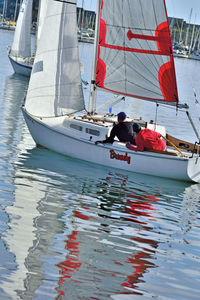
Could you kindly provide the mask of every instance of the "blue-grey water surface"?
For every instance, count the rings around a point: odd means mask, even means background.
[[[8,31],[0,30],[0,199],[0,299],[75,300],[102,300],[107,299],[122,300],[149,299],[170,300],[174,299],[185,300],[199,299],[200,269],[200,184],[193,184],[147,176],[133,174],[91,164],[60,155],[44,149],[36,148],[23,120],[20,107],[24,100],[28,86],[28,78],[14,74],[8,60],[6,46],[12,45],[13,33]],[[193,98],[193,86],[200,98],[200,86],[199,82],[200,62],[181,59],[176,59],[178,85],[180,98],[184,100],[190,99],[191,113],[199,130],[198,109]],[[195,136],[191,131],[191,127],[184,114],[178,114],[175,121],[176,111],[160,107],[159,123],[168,126],[168,132],[195,141]],[[125,102],[113,107],[113,113],[125,109],[125,103],[130,116],[143,116],[145,120],[155,119],[155,105],[139,101]],[[90,80],[92,44],[80,44],[81,59],[85,65],[85,79]],[[85,95],[89,95],[89,88],[84,88]],[[105,96],[101,95],[101,102]]]

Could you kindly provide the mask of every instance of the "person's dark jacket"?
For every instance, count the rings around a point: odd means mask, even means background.
[[[132,122],[128,122],[124,121],[126,122],[121,122],[115,125],[114,126],[111,131],[110,135],[107,139],[102,141],[102,143],[112,143],[114,142],[114,138],[116,137],[118,138],[120,142],[125,142],[123,143],[130,142],[131,144],[135,144],[135,134],[133,130],[133,124]]]

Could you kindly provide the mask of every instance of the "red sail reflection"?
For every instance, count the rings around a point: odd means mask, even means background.
[[[82,264],[79,260],[78,255],[79,257],[79,242],[77,241],[78,231],[74,230],[71,235],[69,235],[66,241],[66,250],[68,250],[68,255],[66,256],[66,260],[57,264],[57,267],[59,267],[61,276],[59,280],[59,288],[58,290],[59,296],[58,300],[62,300],[62,296],[65,296],[65,294],[63,290],[62,291],[62,286],[65,282],[65,281],[70,279],[74,273],[74,272],[78,271]],[[74,211],[74,216],[81,219],[87,220],[90,218],[78,211]],[[83,208],[87,209],[89,208],[85,207]]]
[[[125,210],[126,213],[130,214],[130,217],[126,217],[125,219],[132,222],[140,225],[140,229],[134,229],[139,232],[141,236],[139,237],[132,237],[131,240],[135,241],[141,249],[141,245],[143,245],[142,250],[128,257],[125,263],[131,264],[133,269],[134,269],[133,273],[127,276],[125,281],[121,285],[130,289],[124,294],[137,294],[142,295],[142,293],[136,291],[137,283],[142,282],[142,278],[147,269],[155,267],[155,265],[149,260],[156,251],[153,250],[157,248],[158,242],[151,239],[145,238],[145,231],[151,230],[150,223],[153,219],[151,214],[155,212],[155,208],[151,201],[157,202],[157,197],[151,194],[144,196],[145,195],[127,194],[126,196],[129,198],[126,203]]]
[[[118,293],[123,294],[133,294],[144,295],[139,291],[137,289],[137,284],[143,281],[144,274],[146,273],[149,268],[154,268],[155,266],[153,262],[153,256],[159,243],[148,237],[148,231],[152,230],[151,222],[153,221],[153,213],[155,213],[155,203],[158,202],[158,197],[161,193],[155,194],[150,194],[144,195],[144,190],[135,188],[133,189],[127,188],[128,177],[123,176],[115,177],[111,176],[106,178],[106,188],[101,190],[101,193],[106,193],[107,205],[111,207],[116,200],[116,195],[119,196],[122,208],[124,208],[123,212],[125,212],[124,220],[129,223],[129,227],[133,232],[130,238],[135,244],[135,249],[141,249],[136,252],[137,250],[127,258],[119,261],[113,260],[115,264],[117,264],[122,269],[124,265],[129,264],[133,270],[125,277],[123,282],[121,282],[121,287],[124,287],[124,291]],[[68,280],[73,280],[72,277],[75,272],[79,271],[82,264],[79,259],[79,250],[80,246],[78,240],[79,232],[74,230],[71,235],[69,235],[66,241],[66,249],[69,250],[65,260],[57,265],[60,269],[61,276],[59,282],[59,296],[58,300],[62,300],[65,295],[63,284]],[[73,216],[83,220],[88,220],[91,218],[79,211],[74,211]],[[116,274],[111,271],[111,276],[115,278]],[[81,208],[86,210],[90,208],[85,207]],[[94,251],[101,251],[98,249],[94,249]],[[124,199],[126,199],[126,203],[124,205]]]
[[[137,283],[143,282],[142,278],[149,268],[156,267],[150,260],[154,254],[156,249],[158,245],[158,242],[152,239],[146,238],[147,232],[152,229],[151,224],[153,220],[153,215],[156,211],[154,204],[158,202],[159,190],[157,195],[151,194],[144,195],[144,191],[139,189],[134,189],[130,193],[130,189],[127,189],[126,185],[128,177],[124,176],[115,178],[114,184],[113,181],[113,176],[107,178],[107,183],[113,186],[117,182],[117,186],[116,191],[120,189],[120,192],[123,193],[127,200],[124,206],[124,211],[127,215],[123,219],[129,222],[134,222],[137,226],[132,227],[135,236],[132,236],[131,239],[141,250],[127,258],[123,263],[118,261],[113,261],[122,267],[124,264],[130,264],[133,269],[134,269],[132,273],[126,277],[124,282],[120,285],[128,289],[119,294],[135,294],[142,295],[142,292],[136,291]],[[159,187],[158,186],[158,190],[163,188]]]

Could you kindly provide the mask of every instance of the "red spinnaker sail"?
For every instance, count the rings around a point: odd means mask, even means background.
[[[164,0],[117,0],[101,0],[101,6],[99,27],[98,48],[96,71],[96,86],[111,92],[152,101],[167,102],[173,104],[178,102],[178,96],[171,38],[165,2]]]

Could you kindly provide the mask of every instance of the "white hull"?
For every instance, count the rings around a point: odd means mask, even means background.
[[[40,119],[29,115],[24,108],[22,109],[26,123],[33,138],[37,145],[40,145],[54,151],[62,154],[94,163],[133,172],[156,176],[179,180],[188,181],[200,182],[200,158],[185,158],[177,156],[173,156],[149,152],[135,152],[127,149],[124,143],[116,142],[113,144],[101,144],[95,145],[95,140],[100,139],[96,137],[93,141],[88,133],[88,137],[82,132],[79,136],[75,134],[64,125],[65,120],[70,118],[65,117]],[[91,126],[90,122],[85,122],[87,126]],[[98,125],[94,124],[93,128]]]
[[[11,63],[15,73],[20,74],[25,76],[30,77],[30,76],[32,69],[32,63],[24,61],[24,60],[12,57],[9,54],[8,56]]]

